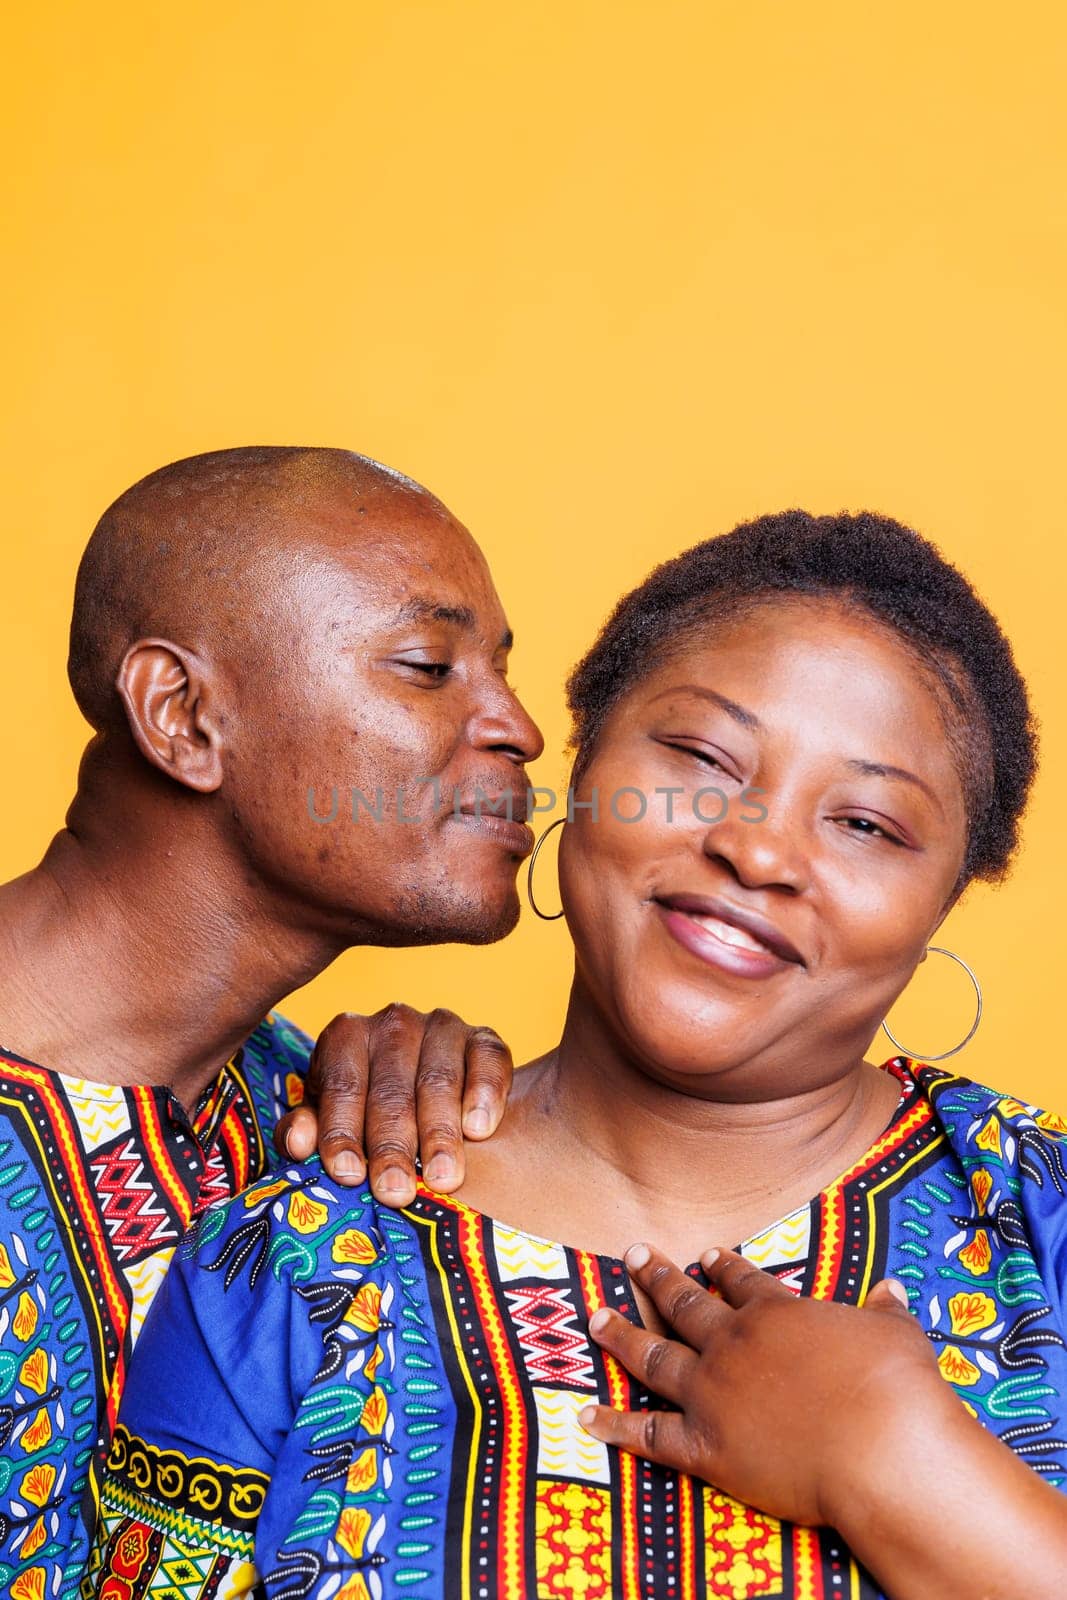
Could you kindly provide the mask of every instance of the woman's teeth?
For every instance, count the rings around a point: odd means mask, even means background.
[[[725,943],[740,948],[761,953],[766,951],[767,946],[751,935],[732,925],[710,916],[689,912],[690,919],[708,930]]]

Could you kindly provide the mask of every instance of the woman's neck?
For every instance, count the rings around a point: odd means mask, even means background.
[[[900,1095],[897,1081],[860,1059],[842,1064],[836,1074],[806,1092],[756,1103],[724,1102],[706,1094],[688,1094],[661,1082],[626,1054],[598,1014],[573,998],[559,1047],[519,1073],[504,1126],[494,1140],[468,1150],[468,1177],[459,1195],[468,1203],[526,1231],[613,1256],[643,1238],[689,1263],[711,1244],[731,1246],[760,1232],[802,1205],[858,1161],[889,1124]]]

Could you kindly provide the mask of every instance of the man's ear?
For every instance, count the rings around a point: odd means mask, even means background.
[[[141,754],[165,775],[184,786],[203,793],[215,792],[223,782],[222,746],[213,709],[211,675],[194,653],[166,639],[152,638],[137,641],[126,650],[114,682],[123,703],[131,732]]]

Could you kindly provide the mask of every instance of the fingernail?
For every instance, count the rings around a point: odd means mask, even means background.
[[[443,1182],[451,1180],[455,1174],[455,1166],[452,1158],[446,1155],[440,1154],[432,1159],[426,1170],[426,1178],[431,1186]]]
[[[284,1138],[284,1146],[287,1156],[293,1159],[292,1138],[292,1130],[291,1128],[286,1131]]]
[[[357,1181],[363,1176],[363,1165],[355,1153],[349,1150],[343,1150],[338,1153],[333,1162],[333,1174],[337,1179]]]
[[[591,1422],[595,1419],[596,1413],[596,1407],[592,1405],[588,1405],[581,1410],[578,1415],[578,1419],[582,1426],[587,1428]]]
[[[464,1130],[469,1136],[478,1137],[488,1134],[490,1127],[490,1114],[484,1107],[475,1107],[467,1113],[464,1119]]]
[[[590,1333],[597,1334],[604,1330],[610,1321],[611,1313],[606,1308],[602,1308],[595,1312],[589,1322]]]
[[[410,1188],[410,1182],[406,1174],[401,1169],[389,1168],[381,1175],[378,1186],[383,1193],[404,1193]]]
[[[717,1248],[713,1248],[705,1252],[701,1259],[702,1264],[706,1269],[710,1269],[719,1258],[721,1251]]]
[[[626,1252],[625,1261],[629,1269],[638,1270],[645,1266],[650,1259],[651,1253],[648,1247],[642,1243],[633,1246]]]

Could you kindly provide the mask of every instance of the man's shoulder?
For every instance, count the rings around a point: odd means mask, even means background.
[[[243,1275],[250,1290],[269,1267],[272,1279],[281,1279],[295,1266],[300,1278],[321,1273],[346,1275],[346,1269],[361,1277],[369,1270],[387,1271],[398,1235],[411,1227],[401,1214],[380,1205],[366,1185],[347,1187],[334,1182],[316,1156],[307,1162],[287,1165],[256,1182],[240,1194],[209,1207],[180,1246],[179,1260],[196,1268],[223,1273],[226,1284]]]
[[[313,1047],[312,1039],[292,1022],[278,1013],[272,1012],[257,1026],[244,1042],[235,1063],[245,1082],[260,1130],[269,1138],[277,1122],[304,1099],[305,1080]]]
[[[312,1038],[289,1019],[277,1012],[271,1011],[247,1038],[242,1048],[244,1058],[263,1071],[291,1071],[301,1078],[306,1074],[314,1044]]]

